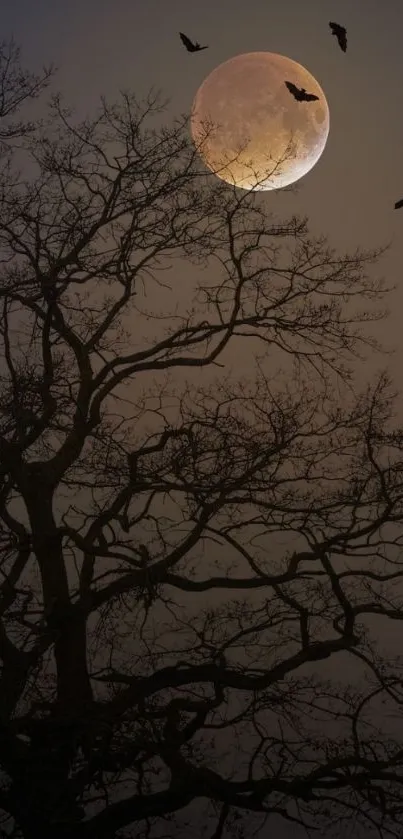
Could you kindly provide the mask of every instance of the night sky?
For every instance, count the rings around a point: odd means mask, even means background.
[[[284,0],[278,4],[267,0],[211,0],[201,3],[179,0],[60,0],[15,0],[2,6],[0,16],[3,38],[12,34],[23,49],[23,62],[34,69],[53,60],[59,69],[54,84],[81,113],[94,113],[101,93],[114,100],[120,89],[130,89],[140,96],[154,86],[170,99],[167,117],[189,112],[198,86],[217,65],[240,53],[264,50],[281,53],[304,65],[315,76],[325,92],[330,110],[330,132],[327,146],[318,164],[299,182],[296,192],[267,192],[267,204],[284,217],[296,213],[308,216],[314,232],[326,234],[338,248],[391,244],[378,269],[397,290],[388,303],[391,313],[387,324],[379,328],[396,351],[391,368],[398,372],[400,351],[400,315],[403,299],[400,283],[402,252],[403,211],[393,211],[394,202],[403,196],[403,114],[401,84],[403,65],[402,35],[403,3],[399,0],[336,0]],[[348,29],[348,51],[343,55],[328,28],[328,20],[336,20]],[[188,54],[179,42],[179,29],[210,48],[196,55]]]
[[[330,112],[330,132],[325,151],[316,166],[299,182],[295,191],[266,192],[268,207],[285,218],[298,214],[309,218],[314,233],[323,233],[339,249],[391,245],[376,271],[397,287],[387,302],[391,315],[374,330],[387,347],[397,350],[391,358],[376,361],[376,368],[387,364],[397,380],[403,351],[403,333],[401,329],[403,241],[403,210],[394,211],[394,202],[403,197],[403,0],[280,0],[204,0],[94,0],[3,0],[0,17],[2,39],[12,35],[22,48],[22,64],[34,71],[52,62],[59,68],[51,89],[61,91],[81,116],[94,114],[101,94],[113,101],[121,89],[130,89],[140,97],[154,87],[170,99],[166,120],[190,111],[195,92],[208,74],[221,63],[241,53],[265,50],[282,54],[304,65],[315,77],[326,94]],[[348,28],[348,54],[342,54],[327,25],[331,19]],[[179,30],[210,48],[196,55],[187,54],[179,39]],[[305,835],[293,828],[289,836]]]

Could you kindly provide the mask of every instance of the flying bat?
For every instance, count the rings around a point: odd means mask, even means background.
[[[193,43],[184,33],[180,32],[180,37],[182,42],[186,48],[190,52],[195,52],[203,50],[209,47],[207,46],[200,46],[198,42]]]
[[[342,51],[346,53],[347,47],[347,33],[346,28],[334,22],[329,22],[329,26],[331,30],[333,35],[336,36],[339,45]]]
[[[298,101],[314,101],[319,99],[317,95],[307,93],[305,88],[299,88],[295,85],[289,81],[285,81],[285,84],[290,92],[294,97]]]
[[[395,203],[394,208],[397,209],[401,209],[399,208],[403,207],[403,199]]]

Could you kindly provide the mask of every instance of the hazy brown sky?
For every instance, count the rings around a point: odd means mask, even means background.
[[[385,337],[399,349],[391,364],[397,373],[403,345],[400,324],[403,295],[401,288],[401,267],[403,260],[403,211],[393,211],[394,201],[403,196],[403,114],[401,89],[403,72],[403,0],[284,0],[219,0],[96,0],[14,0],[0,5],[0,29],[3,38],[13,34],[24,50],[24,59],[33,66],[54,60],[59,68],[56,84],[79,109],[89,112],[95,108],[100,94],[113,98],[122,87],[143,93],[153,85],[169,97],[172,115],[189,111],[200,82],[220,63],[242,52],[265,50],[281,53],[303,64],[317,79],[325,92],[330,110],[330,134],[324,154],[312,171],[300,181],[297,195],[283,192],[267,193],[267,203],[283,215],[295,212],[308,215],[316,231],[326,233],[340,246],[369,245],[391,243],[391,250],[380,268],[397,287],[387,328],[383,326]],[[339,49],[328,27],[328,20],[336,20],[348,28],[348,50],[345,56]],[[178,39],[180,29],[211,48],[197,55],[188,55]]]

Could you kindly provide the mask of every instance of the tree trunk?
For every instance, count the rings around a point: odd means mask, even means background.
[[[52,507],[53,489],[36,474],[36,480],[31,482],[28,492],[24,493],[32,531],[32,545],[40,571],[43,591],[45,620],[49,629],[55,636],[54,650],[57,673],[57,703],[60,716],[74,716],[92,703],[92,691],[87,667],[86,642],[86,615],[71,603],[67,576],[62,547],[62,538],[55,521]]]

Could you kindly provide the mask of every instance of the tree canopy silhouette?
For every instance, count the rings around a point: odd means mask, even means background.
[[[139,104],[131,94],[123,94],[115,105],[103,100],[96,116],[80,123],[56,96],[43,125],[34,125],[3,152],[0,191],[0,308],[1,312],[0,473],[0,802],[2,835],[27,839],[242,835],[276,821],[325,829],[345,820],[398,837],[402,824],[403,742],[395,724],[402,704],[401,657],[384,628],[402,621],[402,433],[395,420],[394,396],[385,373],[359,394],[353,390],[354,360],[372,345],[367,324],[383,314],[376,308],[384,290],[371,269],[378,252],[338,254],[297,216],[283,222],[269,215],[267,196],[234,189],[203,171],[183,119],[166,126],[156,97]],[[246,378],[238,360],[251,356]],[[18,89],[12,86],[9,101],[19,104]],[[22,146],[24,171],[15,163]]]
[[[33,73],[22,67],[20,60],[20,49],[14,41],[14,39],[0,41],[0,151],[9,145],[11,141],[26,135],[38,127],[38,122],[26,119],[14,120],[20,112],[22,106],[35,99],[41,95],[48,85],[55,70],[52,66],[43,68],[42,74]]]

